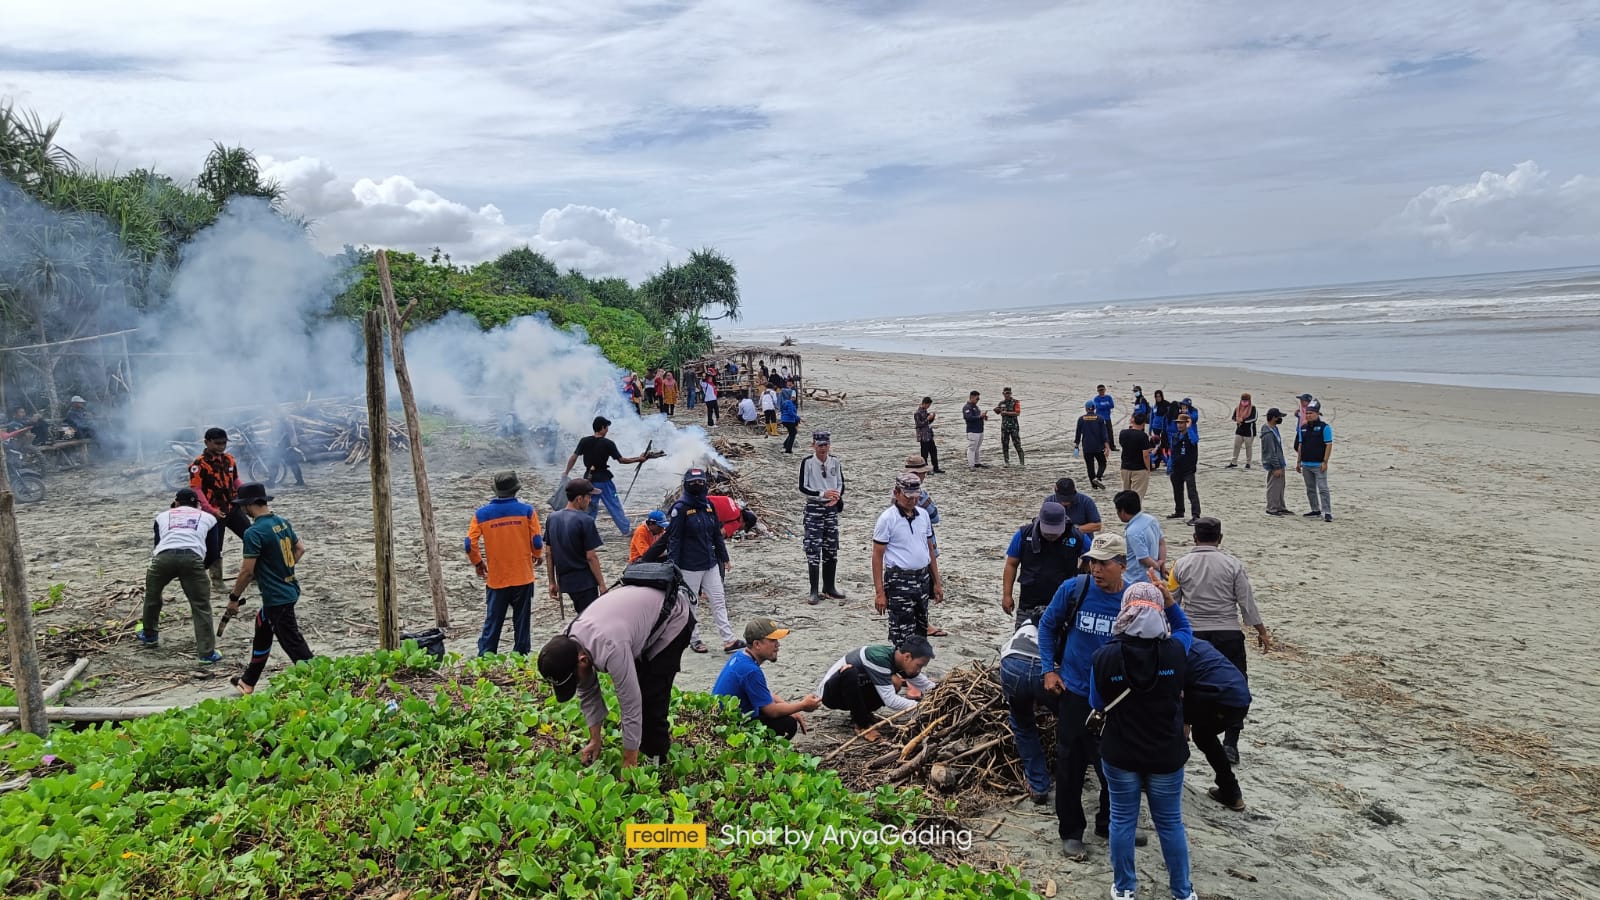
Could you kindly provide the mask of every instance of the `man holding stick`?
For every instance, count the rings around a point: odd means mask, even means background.
[[[649,451],[636,457],[622,457],[616,444],[607,437],[611,421],[603,416],[597,416],[592,422],[593,434],[581,439],[567,462],[563,477],[568,477],[579,458],[583,459],[585,468],[583,477],[593,484],[613,521],[624,538],[630,537],[632,528],[616,491],[613,474],[609,468],[609,462],[614,460],[624,465],[641,464],[646,460],[665,456],[664,451]],[[596,519],[600,506],[591,504],[587,513],[591,519]]]
[[[243,560],[223,619],[218,628],[219,635],[229,620],[237,615],[243,590],[253,581],[257,583],[263,605],[256,615],[251,660],[243,673],[229,680],[242,695],[253,693],[266,664],[275,638],[293,662],[308,660],[314,657],[298,626],[295,610],[301,589],[294,570],[308,550],[288,521],[272,512],[265,485],[249,482],[238,489],[236,504],[253,521],[243,538]]]

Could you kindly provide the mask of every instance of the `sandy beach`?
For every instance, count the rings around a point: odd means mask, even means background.
[[[1226,548],[1245,562],[1279,650],[1250,659],[1255,703],[1241,745],[1246,814],[1231,813],[1205,799],[1210,773],[1197,752],[1188,767],[1185,809],[1197,892],[1204,898],[1415,898],[1594,897],[1600,884],[1600,656],[1590,647],[1600,616],[1591,599],[1600,568],[1594,512],[1600,445],[1585,426],[1600,406],[1595,397],[1272,375],[1234,369],[1138,364],[914,357],[801,345],[809,385],[848,394],[845,404],[807,403],[801,432],[829,429],[848,480],[839,572],[848,601],[807,607],[795,457],[762,432],[724,424],[716,433],[755,448],[733,461],[768,506],[788,515],[772,538],[735,541],[728,589],[734,626],[768,613],[795,628],[768,674],[775,692],[790,698],[811,691],[823,670],[847,648],[886,639],[886,621],[871,610],[870,531],[906,455],[917,448],[910,417],[921,395],[934,397],[944,474],[927,483],[944,517],[938,530],[947,599],[932,615],[952,636],[935,639],[937,674],[970,660],[993,660],[1010,627],[999,605],[1004,546],[1062,475],[1084,480],[1082,462],[1071,455],[1071,424],[1096,383],[1107,383],[1124,415],[1135,384],[1195,400],[1202,414],[1199,488],[1205,513],[1224,521]],[[92,650],[91,684],[72,703],[186,703],[231,692],[225,680],[246,659],[250,629],[236,622],[219,648],[229,660],[215,669],[191,663],[186,604],[170,589],[161,651],[140,651],[126,622],[138,615],[138,600],[115,592],[142,583],[151,517],[170,496],[151,475],[129,480],[109,468],[50,477],[51,500],[18,510],[33,592],[65,582],[63,602],[38,614],[47,680],[81,650]],[[283,488],[274,504],[313,549],[303,568],[302,623],[316,653],[353,653],[374,647],[368,472],[334,463],[307,468],[308,488]],[[1308,390],[1322,399],[1338,443],[1330,475],[1336,522],[1265,516],[1261,469],[1225,469],[1233,443],[1228,415],[1242,390],[1264,411]],[[470,429],[442,435],[428,446],[454,623],[450,650],[470,654],[482,616],[482,589],[458,550],[470,511],[486,497],[490,471],[522,463],[521,449]],[[1060,858],[1053,815],[1028,803],[1019,795],[990,814],[1005,822],[983,848],[1009,856],[1040,886],[1052,878],[1063,898],[1105,897],[1111,877],[1103,841],[1092,841],[1089,862],[1071,865]],[[991,408],[1007,385],[1022,403],[1027,468],[1001,466],[997,422],[985,442],[986,470],[965,469],[959,407],[974,388]],[[404,627],[432,624],[409,468],[396,458],[396,508]],[[708,690],[725,657],[686,654],[680,688]],[[1165,896],[1165,870],[1154,846],[1139,853],[1141,896]],[[848,730],[844,714],[820,711],[800,744],[833,744]],[[602,519],[604,573],[618,574],[627,546]],[[555,630],[558,614],[544,599],[534,613],[535,646]],[[1154,477],[1146,506],[1160,517],[1171,511],[1169,484]],[[1192,545],[1190,530],[1163,519],[1171,557]],[[524,477],[526,498],[548,496],[550,472]],[[1286,494],[1292,510],[1307,509],[1301,482],[1291,471]],[[1111,530],[1119,531],[1108,490],[1091,492]],[[637,518],[658,499],[635,492],[628,509]],[[227,568],[237,567],[238,541],[227,538]],[[680,424],[704,421],[680,405]]]

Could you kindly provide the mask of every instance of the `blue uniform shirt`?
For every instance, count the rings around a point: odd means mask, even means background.
[[[738,697],[741,712],[753,718],[759,715],[761,708],[774,702],[761,666],[745,650],[740,650],[729,657],[715,683],[712,691],[713,695]]]

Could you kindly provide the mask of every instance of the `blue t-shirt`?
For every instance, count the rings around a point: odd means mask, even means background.
[[[1108,394],[1104,395],[1097,395],[1092,398],[1097,416],[1102,419],[1107,420],[1111,419],[1111,412],[1115,405],[1113,397]]]
[[[729,657],[717,679],[712,691],[713,695],[738,697],[741,712],[753,718],[759,715],[760,709],[774,702],[760,664],[743,649]]]
[[[1139,561],[1145,558],[1160,559],[1160,543],[1163,536],[1158,519],[1146,512],[1140,512],[1125,525],[1125,537],[1127,548],[1127,570],[1124,576],[1129,584],[1149,581],[1146,571],[1146,566]]]

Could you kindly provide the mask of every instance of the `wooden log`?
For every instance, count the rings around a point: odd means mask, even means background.
[[[40,679],[30,597],[27,587],[24,557],[14,509],[15,497],[11,490],[4,453],[0,453],[0,591],[7,625],[5,632],[12,665],[13,684],[22,711],[18,717],[22,729],[43,737],[49,731]]]
[[[69,670],[59,679],[43,690],[42,699],[45,704],[57,699],[87,667],[89,663],[88,658],[79,658]],[[17,723],[8,721],[0,724],[0,735],[6,734],[14,728]]]
[[[404,325],[416,301],[410,303],[404,316],[400,314],[394,297],[386,251],[381,249],[376,254],[381,293],[389,325],[392,360],[403,405],[410,453],[416,486],[425,556],[437,627],[444,630],[449,628],[449,613],[436,532],[418,411],[404,353]],[[377,428],[378,434],[386,434],[387,428]]]
[[[108,722],[147,717],[182,707],[175,705],[159,705],[154,706],[97,707],[51,706],[43,708],[44,718],[53,721],[80,722]],[[19,706],[0,707],[0,719],[16,719],[19,715]]]
[[[395,577],[393,561],[392,505],[387,444],[379,441],[369,458],[371,478],[376,574],[376,605],[380,649],[395,650],[400,646]],[[387,414],[386,381],[383,348],[384,332],[381,310],[371,310],[366,313],[364,325],[367,357],[367,399],[369,420],[381,429],[385,427]]]

